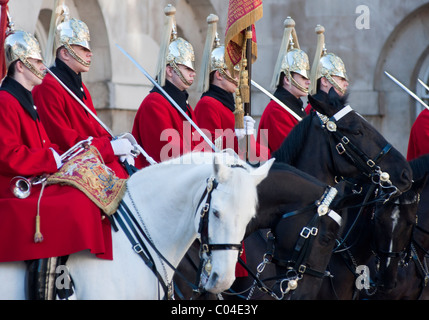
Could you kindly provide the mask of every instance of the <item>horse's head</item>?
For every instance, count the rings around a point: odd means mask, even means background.
[[[328,139],[322,138],[329,142],[329,148],[332,159],[331,170],[339,177],[356,177],[361,176],[369,178],[372,182],[379,184],[386,193],[405,192],[411,187],[412,172],[409,164],[400,152],[390,145],[382,135],[367,121],[359,114],[348,105],[344,106],[344,102],[340,99],[331,99],[329,103],[317,100],[309,95],[309,100],[313,108],[317,111],[322,124],[321,129],[324,133],[324,137],[328,136]]]
[[[196,220],[196,225],[201,236],[202,249],[201,256],[204,266],[202,272],[200,285],[206,290],[213,293],[218,293],[230,288],[235,278],[235,268],[247,225],[256,213],[257,199],[257,192],[256,187],[267,175],[274,160],[271,160],[257,168],[253,168],[244,162],[233,158],[223,153],[214,157],[212,178],[208,181],[207,194],[201,203],[201,220],[198,214]]]
[[[278,287],[275,291],[280,293],[283,298],[298,299],[314,299],[317,295],[323,279],[327,275],[326,268],[331,257],[335,241],[342,226],[342,220],[340,208],[347,204],[343,200],[344,183],[342,182],[334,188],[329,188],[313,206],[292,212],[284,214],[273,229],[273,239],[272,262],[276,264],[278,281]],[[333,207],[339,208],[334,212]]]
[[[377,204],[374,214],[373,221],[373,227],[374,229],[372,241],[373,250],[377,257],[377,273],[375,277],[377,286],[381,289],[387,291],[393,289],[396,285],[398,265],[404,262],[404,259],[410,259],[410,248],[413,232],[417,222],[417,211],[420,194],[427,181],[427,174],[424,177],[414,182],[411,189],[397,197],[390,199],[386,202]]]

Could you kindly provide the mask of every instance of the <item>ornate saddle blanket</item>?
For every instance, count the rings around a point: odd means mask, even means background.
[[[59,183],[73,186],[85,193],[105,214],[112,215],[116,210],[124,194],[127,180],[118,178],[112,170],[103,163],[101,156],[98,151],[94,146],[90,146],[89,149],[81,153],[65,163],[57,173],[50,175],[46,182],[49,184]]]

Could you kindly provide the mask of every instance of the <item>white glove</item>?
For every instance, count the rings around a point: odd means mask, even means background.
[[[116,137],[118,139],[125,139],[129,140],[132,145],[136,145],[137,143],[136,139],[134,137],[131,133],[125,132],[127,133],[123,133]]]
[[[235,129],[235,133],[237,137],[238,140],[240,140],[246,136],[247,135],[254,135],[254,128],[255,120],[250,116],[244,116],[243,121],[244,119],[244,128],[240,129]]]
[[[122,163],[126,161],[129,165],[134,166],[135,164],[135,160],[133,156],[131,155],[123,155],[125,156],[120,156],[119,158]]]
[[[254,130],[255,120],[250,116],[244,116],[244,128],[246,132],[246,135],[254,135]]]
[[[56,162],[57,168],[58,169],[60,169],[63,164],[60,156],[53,148],[50,148],[54,156]]]
[[[111,141],[112,148],[116,156],[131,155],[131,151],[135,149],[134,148],[130,141],[127,139],[117,139]]]
[[[235,131],[236,136],[238,140],[240,140],[244,138],[245,136],[245,129],[241,128],[241,129],[236,128]]]

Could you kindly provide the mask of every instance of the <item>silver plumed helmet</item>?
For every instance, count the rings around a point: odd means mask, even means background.
[[[7,70],[13,62],[19,60],[37,76],[41,79],[45,76],[33,66],[28,59],[31,58],[42,61],[43,60],[39,43],[37,39],[31,34],[27,32],[20,30],[14,30],[12,21],[9,24],[9,29],[6,34],[6,37],[4,45],[6,65]]]
[[[274,90],[279,85],[281,72],[283,72],[293,85],[304,92],[308,92],[308,90],[297,83],[292,77],[292,73],[297,73],[308,79],[310,78],[309,72],[310,68],[309,60],[307,55],[304,51],[300,49],[295,29],[295,22],[291,17],[287,17],[284,22],[284,32],[280,48],[276,62],[273,76],[271,86]]]
[[[55,10],[60,12],[56,22],[55,38],[54,43],[54,51],[56,52],[60,47],[64,46],[74,58],[83,65],[88,66],[91,64],[82,59],[77,53],[73,50],[72,45],[78,45],[90,50],[90,35],[89,30],[87,26],[84,22],[74,18],[70,18],[68,6],[63,5]]]
[[[175,15],[176,11],[175,7],[170,4],[163,10],[166,16],[166,19],[162,36],[160,43],[160,53],[159,53],[156,71],[156,80],[161,86],[165,86],[165,71],[166,65],[170,65],[175,71],[183,82],[188,85],[192,85],[188,83],[179,69],[177,65],[183,65],[195,71],[194,63],[195,59],[194,51],[192,46],[189,42],[182,38],[177,36],[175,20]]]

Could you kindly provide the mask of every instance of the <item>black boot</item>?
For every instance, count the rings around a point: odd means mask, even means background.
[[[60,261],[57,257],[51,257],[53,258],[48,258],[32,260],[27,261],[27,269],[28,273],[27,284],[28,299],[33,300],[54,300],[56,296],[56,288],[55,284],[56,276],[56,269]]]
[[[63,256],[58,259],[60,263],[59,263],[62,267],[57,275],[56,283],[56,287],[57,299],[62,300],[75,300],[76,298],[74,291],[74,284],[72,279],[68,268],[66,265],[67,259],[68,261],[68,256]]]

